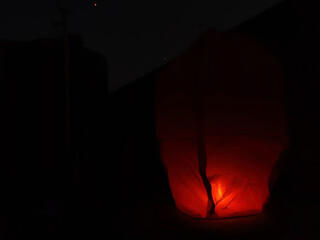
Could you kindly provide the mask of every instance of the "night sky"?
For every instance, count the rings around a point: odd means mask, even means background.
[[[107,59],[109,66],[109,90],[112,91],[150,72],[173,58],[182,51],[205,30],[209,28],[215,28],[219,30],[227,30],[282,1],[280,0],[185,0],[112,0],[99,1],[95,8],[95,1],[83,0],[67,0],[70,11],[69,28],[70,33],[82,35],[86,46],[103,54]],[[2,1],[0,9],[0,39],[4,39],[24,41],[37,38],[58,36],[61,32],[61,27],[54,25],[53,22],[61,20],[61,15],[57,10],[56,0],[17,0],[13,1]]]

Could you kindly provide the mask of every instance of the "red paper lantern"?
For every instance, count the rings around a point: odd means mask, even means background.
[[[167,171],[170,187],[177,208],[192,216],[202,218],[225,218],[255,214],[261,212],[269,196],[269,188],[268,183],[273,168],[280,154],[288,143],[285,132],[286,128],[286,117],[281,95],[281,85],[282,79],[281,64],[275,55],[265,46],[255,39],[249,36],[227,32],[221,33],[211,30],[204,34],[182,54],[168,64],[160,75],[157,85],[156,110],[156,124],[162,160]],[[215,206],[214,213],[211,205],[212,200]]]

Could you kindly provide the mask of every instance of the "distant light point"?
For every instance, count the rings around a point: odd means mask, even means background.
[[[97,7],[97,3],[94,3],[94,6]]]

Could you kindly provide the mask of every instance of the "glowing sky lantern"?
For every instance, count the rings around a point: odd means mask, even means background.
[[[192,216],[202,218],[226,218],[256,214],[261,212],[269,197],[269,182],[274,166],[280,155],[289,143],[286,134],[286,116],[282,100],[282,77],[281,64],[275,55],[265,46],[250,36],[226,32],[220,33],[212,30],[205,33],[182,54],[167,65],[159,77],[157,85],[156,110],[156,124],[162,160],[168,174],[168,178],[172,194],[178,209]],[[210,197],[214,203],[214,212],[210,211]],[[201,174],[201,167],[205,162],[205,174]],[[203,149],[205,157],[201,157],[199,149]]]

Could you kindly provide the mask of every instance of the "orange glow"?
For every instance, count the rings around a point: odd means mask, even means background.
[[[225,218],[255,214],[261,212],[263,207],[269,197],[268,180],[273,167],[283,147],[278,143],[260,138],[254,138],[243,136],[232,137],[228,136],[214,136],[212,137],[207,137],[207,174],[212,190],[212,195],[215,205],[215,213],[212,217],[207,215],[208,198],[198,170],[197,148],[192,141],[184,140],[166,140],[161,143],[161,151],[163,163],[167,170],[171,191],[177,207],[182,211],[192,216],[202,218]],[[256,152],[252,156],[251,152]],[[227,146],[223,146],[227,142]]]
[[[213,195],[216,196],[217,200],[217,202],[221,200],[223,196],[222,190],[221,187],[221,183],[219,182],[217,186],[217,190],[216,194]]]
[[[97,6],[97,3],[94,3],[94,6]]]

